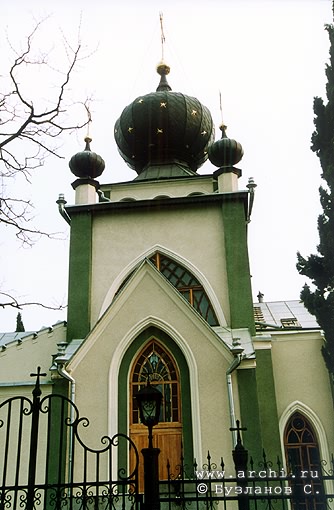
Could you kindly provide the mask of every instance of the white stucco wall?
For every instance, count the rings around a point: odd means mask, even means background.
[[[109,215],[100,215],[94,219],[93,243],[92,296],[91,304],[92,308],[92,324],[94,324],[106,306],[105,300],[108,293],[111,298],[123,279],[136,263],[159,248],[163,251],[167,250],[171,257],[175,254],[184,264],[197,269],[199,278],[203,283],[207,282],[221,308],[221,315],[218,320],[229,322],[229,308],[227,288],[227,278],[225,260],[225,246],[221,204],[204,208],[188,207],[183,213],[178,209],[168,209],[152,211],[148,213],[142,210],[115,212],[113,217]],[[215,311],[219,316],[219,310]]]
[[[9,385],[13,383],[18,384],[23,382],[31,383],[35,379],[30,377],[30,373],[36,373],[37,367],[41,366],[41,371],[48,374],[46,379],[50,379],[50,374],[49,369],[52,363],[52,355],[58,352],[57,344],[66,340],[66,327],[63,322],[51,328],[47,328],[25,337],[19,342],[15,341],[8,344],[6,348],[0,351],[0,392],[2,386]]]
[[[284,429],[289,416],[297,410],[304,412],[318,434],[318,440],[322,442],[322,458],[327,458],[329,452],[334,452],[334,431],[333,426],[334,414],[328,373],[321,352],[321,347],[323,343],[322,332],[318,331],[290,332],[272,334],[272,354],[278,414],[280,420],[281,436],[283,437]],[[326,444],[328,448],[326,453]]]
[[[208,448],[214,457],[219,459],[225,450],[231,447],[226,439],[226,434],[217,437],[217,423],[221,431],[229,430],[230,423],[226,385],[226,371],[234,357],[206,323],[164,278],[148,264],[144,264],[96,326],[68,367],[77,384],[77,404],[84,415],[94,417],[92,430],[84,431],[88,442],[93,442],[107,432],[112,435],[116,431],[117,419],[118,372],[123,353],[136,336],[151,323],[167,332],[177,344],[184,354],[189,366],[192,397],[191,407],[192,413],[194,442],[196,457],[200,459],[206,455]],[[90,375],[90,385],[84,384]]]

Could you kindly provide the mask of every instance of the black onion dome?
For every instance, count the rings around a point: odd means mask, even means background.
[[[211,145],[209,146],[208,150],[208,154],[210,162],[214,165],[218,167],[231,167],[238,163],[242,159],[243,155],[243,149],[240,143],[234,140],[227,137],[226,132],[226,126],[221,124],[220,128],[222,132],[222,137]]]
[[[162,61],[156,69],[161,76],[159,85],[156,91],[137,98],[125,108],[115,125],[115,138],[120,154],[129,166],[139,174],[149,165],[172,163],[186,164],[191,170],[196,171],[207,159],[207,148],[214,138],[214,130],[211,115],[208,109],[195,98],[176,92],[172,92],[165,76],[169,73],[169,67]]]
[[[76,176],[80,178],[89,178],[94,179],[100,176],[104,170],[105,166],[105,163],[101,156],[91,151],[90,146],[91,138],[87,137],[85,138],[86,146],[84,151],[79,152],[73,156],[70,160],[69,165],[72,173]]]

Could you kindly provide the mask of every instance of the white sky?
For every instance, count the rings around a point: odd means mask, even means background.
[[[78,65],[71,87],[71,96],[82,99],[93,94],[92,149],[105,159],[106,169],[99,181],[104,183],[134,179],[135,175],[125,164],[117,152],[113,136],[113,127],[123,108],[136,97],[156,89],[158,82],[155,66],[161,57],[159,11],[163,11],[166,41],[165,58],[172,68],[168,80],[173,90],[195,96],[210,109],[216,127],[217,139],[220,135],[219,89],[222,94],[224,120],[228,127],[228,135],[242,143],[245,154],[238,166],[244,171],[238,187],[245,189],[249,177],[254,177],[257,187],[252,219],[249,228],[249,244],[254,302],[259,289],[268,301],[297,299],[305,280],[295,269],[297,249],[305,256],[317,250],[317,217],[320,211],[318,188],[321,183],[319,161],[310,148],[310,140],[313,129],[313,96],[325,97],[325,64],[328,60],[329,40],[323,25],[332,21],[331,0],[325,0],[174,0],[151,1],[81,0],[46,2],[15,0],[2,8],[0,24],[0,75],[4,75],[11,58],[3,29],[7,27],[10,40],[17,44],[30,30],[35,20],[51,14],[41,30],[38,43],[44,50],[51,51],[50,61],[60,59],[61,30],[70,43],[76,44],[79,24],[83,44],[92,55]],[[53,305],[66,304],[69,227],[59,215],[55,202],[59,193],[64,193],[68,203],[74,203],[74,193],[71,187],[74,177],[69,171],[68,161],[73,154],[83,149],[84,130],[76,136],[65,135],[61,140],[63,160],[49,158],[43,167],[34,174],[32,188],[22,181],[14,183],[19,193],[31,197],[35,205],[35,225],[43,229],[61,232],[62,241],[42,239],[31,249],[22,248],[11,231],[0,227],[0,290],[14,294],[21,300],[42,302]],[[22,313],[26,330],[36,330],[66,318],[66,311],[50,312],[37,307],[27,307]],[[17,310],[0,309],[0,331],[14,331]],[[26,74],[26,86],[36,87],[36,78]],[[215,168],[208,162],[199,173],[211,173]],[[51,92],[51,88],[42,92],[45,98]]]

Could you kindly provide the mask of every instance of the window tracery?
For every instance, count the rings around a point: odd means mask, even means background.
[[[158,252],[156,252],[150,259],[158,269],[201,315],[212,327],[218,325],[218,321],[212,306],[206,293],[199,281],[184,267],[175,261],[164,255]]]
[[[180,422],[179,385],[179,380],[177,368],[174,361],[169,354],[156,340],[152,340],[144,349],[140,354],[134,366],[131,379],[132,391],[132,424],[139,423],[139,412],[135,398],[136,393],[141,389],[146,386],[148,381],[162,393],[163,397],[159,422]]]

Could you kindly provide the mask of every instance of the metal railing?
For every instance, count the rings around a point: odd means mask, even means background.
[[[23,396],[12,397],[0,404],[0,510],[157,510],[213,510],[217,508],[227,510],[334,510],[334,457],[328,464],[321,462],[317,470],[299,472],[291,466],[285,471],[279,458],[274,464],[267,460],[265,453],[258,463],[248,458],[248,453],[241,441],[241,427],[237,420],[237,443],[232,453],[234,473],[227,473],[223,459],[219,465],[213,463],[208,452],[206,464],[200,468],[195,464],[186,467],[182,456],[176,468],[167,465],[168,479],[158,481],[156,500],[139,493],[138,476],[139,455],[135,445],[131,439],[123,434],[117,434],[112,437],[104,436],[99,440],[99,447],[88,446],[86,438],[94,439],[88,419],[80,417],[77,407],[65,396],[52,394],[41,397],[40,379],[42,375],[39,368],[34,375],[36,382],[31,399]],[[127,473],[126,463],[131,454],[134,461],[131,474]],[[145,486],[149,492],[150,486],[148,482]]]
[[[138,495],[138,468],[139,458],[137,450],[130,438],[123,434],[117,434],[112,437],[105,436],[100,439],[98,448],[88,447],[83,438],[89,429],[89,419],[80,417],[77,407],[66,396],[51,394],[41,398],[40,378],[42,374],[39,368],[35,374],[36,382],[31,399],[24,397],[13,397],[0,404],[0,510],[35,510],[39,509],[66,510],[106,509],[111,510],[137,510],[140,499]],[[127,457],[132,448],[134,452],[134,467],[130,475],[120,463],[120,459]]]

